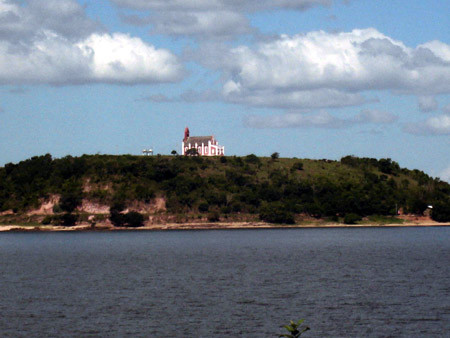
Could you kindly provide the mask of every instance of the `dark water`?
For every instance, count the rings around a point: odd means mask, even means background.
[[[275,337],[282,332],[281,326],[290,320],[304,318],[311,329],[304,337],[449,337],[450,321],[450,228],[371,228],[367,229],[321,229],[153,232],[75,233],[0,233],[0,336],[18,337],[83,336],[225,337]]]

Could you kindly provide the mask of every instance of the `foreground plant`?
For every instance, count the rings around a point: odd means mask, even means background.
[[[282,326],[288,331],[289,331],[289,334],[282,334],[278,337],[282,337],[295,338],[300,337],[302,333],[306,332],[307,331],[311,329],[307,326],[302,326],[300,325],[304,322],[303,318],[296,323],[295,322],[291,320],[289,325]]]

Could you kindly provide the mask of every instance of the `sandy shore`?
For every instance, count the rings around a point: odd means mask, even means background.
[[[49,225],[36,226],[14,225],[0,225],[0,232],[26,232],[31,231],[35,232],[44,231],[50,231],[54,232],[59,231],[63,232],[68,231],[116,231],[131,230],[135,231],[156,230],[192,230],[225,229],[281,229],[304,228],[353,228],[376,227],[425,227],[450,226],[450,223],[440,223],[432,221],[420,222],[406,222],[402,224],[382,224],[368,223],[351,225],[338,223],[310,223],[291,225],[284,225],[270,224],[262,222],[227,222],[205,223],[177,223],[157,224],[149,225],[137,228],[131,228],[113,227],[107,224],[100,224],[93,227],[88,224],[83,224],[70,227]]]

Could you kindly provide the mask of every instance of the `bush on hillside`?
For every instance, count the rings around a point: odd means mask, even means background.
[[[271,158],[272,160],[276,160],[279,159],[279,153],[277,152],[275,152],[271,154]]]
[[[209,204],[205,202],[203,202],[199,204],[198,208],[199,212],[207,212],[209,209]]]
[[[220,215],[218,211],[213,211],[208,214],[207,218],[209,222],[216,222],[220,221]]]
[[[447,203],[444,202],[436,203],[433,207],[431,214],[432,219],[438,222],[450,222],[450,201],[447,201]]]
[[[124,225],[127,227],[140,227],[144,225],[144,216],[138,212],[132,211],[130,211],[124,215]]]
[[[345,215],[344,219],[344,223],[347,224],[355,224],[359,221],[363,219],[362,218],[361,216],[354,213],[349,213]]]
[[[245,161],[248,163],[255,164],[260,164],[261,162],[259,158],[254,154],[250,154],[245,157]]]
[[[116,227],[140,227],[144,225],[144,216],[138,212],[133,211],[127,212],[129,213],[123,214],[121,213],[116,210],[113,210],[110,214],[110,220],[112,224]]]
[[[67,227],[73,226],[77,223],[78,219],[78,215],[75,215],[70,213],[66,213],[66,214],[61,215],[60,221],[62,225],[63,225]]]
[[[301,162],[296,162],[292,165],[291,169],[291,173],[292,172],[299,170],[299,171],[303,170],[303,163]]]
[[[259,216],[261,220],[269,223],[284,224],[294,224],[295,222],[293,213],[286,210],[283,204],[278,202],[269,203],[262,206],[260,212]]]

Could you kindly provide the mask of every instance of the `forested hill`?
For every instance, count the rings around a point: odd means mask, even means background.
[[[123,208],[137,202],[150,203],[157,198],[165,201],[165,212],[175,214],[186,213],[214,213],[218,217],[233,214],[259,215],[264,221],[292,223],[298,215],[335,218],[350,214],[362,216],[375,215],[394,215],[398,209],[405,213],[422,214],[429,204],[433,206],[432,218],[439,221],[448,221],[450,217],[450,185],[421,171],[402,168],[395,162],[389,159],[360,158],[348,156],[338,161],[279,158],[275,152],[270,158],[251,155],[240,157],[217,157],[213,158],[173,156],[89,155],[53,159],[49,154],[29,159],[16,164],[7,164],[0,169],[0,211],[12,210],[19,214],[38,207],[51,196],[60,196],[59,203],[55,208],[60,212],[75,213],[79,205],[86,200],[105,205]]]

